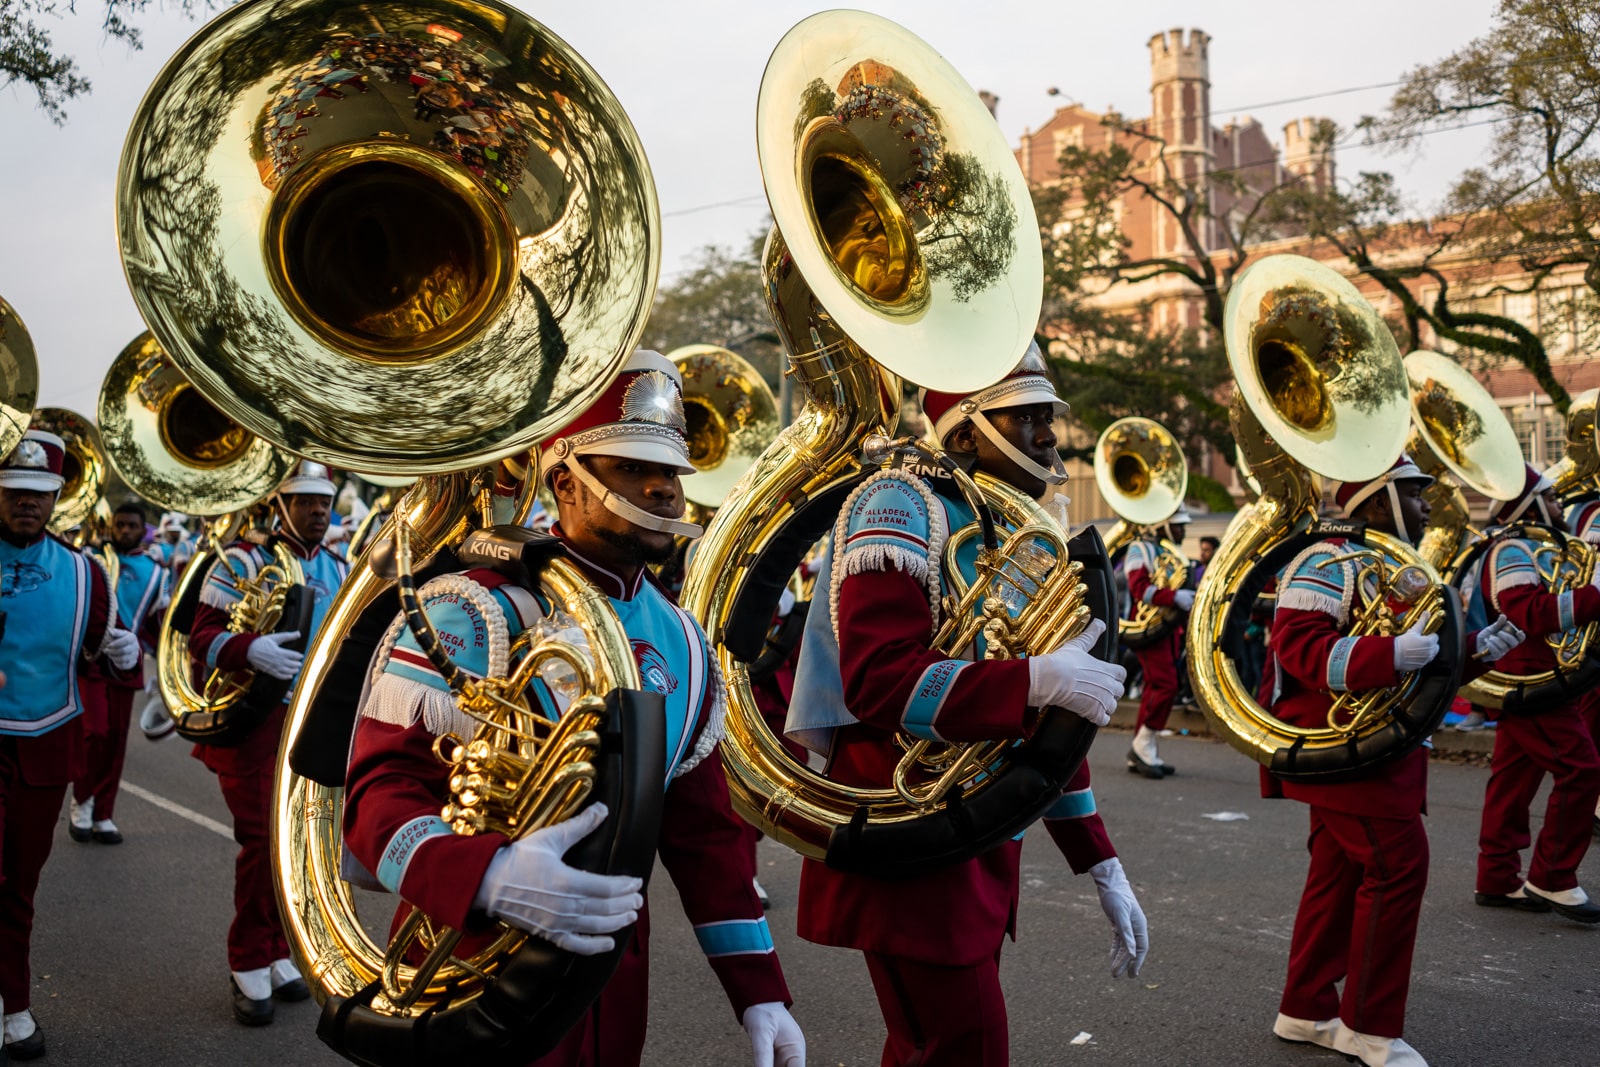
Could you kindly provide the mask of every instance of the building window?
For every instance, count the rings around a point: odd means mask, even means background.
[[[1054,155],[1058,160],[1065,149],[1070,148],[1082,148],[1084,143],[1084,129],[1082,125],[1076,125],[1067,129],[1054,131],[1053,138]]]
[[[1542,290],[1538,293],[1538,328],[1548,356],[1552,358],[1564,358],[1572,352],[1573,346],[1572,328],[1573,291],[1569,288]]]
[[[1524,461],[1537,466],[1539,462],[1537,450],[1539,445],[1538,436],[1541,423],[1539,408],[1527,404],[1507,410],[1507,414],[1518,439]]]

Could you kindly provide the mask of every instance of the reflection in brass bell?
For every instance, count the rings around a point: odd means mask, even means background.
[[[1033,339],[1043,294],[1043,256],[1030,191],[1006,139],[975,91],[938,53],[908,30],[876,15],[842,10],[817,13],[793,27],[774,50],[763,76],[757,108],[757,145],[765,190],[787,254],[835,328],[887,370],[933,390],[964,393],[992,384],[1014,369]]]
[[[1419,350],[1406,355],[1404,362],[1410,385],[1414,430],[1407,449],[1425,472],[1432,474],[1439,464],[1463,486],[1491,499],[1508,500],[1520,492],[1524,477],[1524,467],[1517,435],[1493,397],[1463,366],[1438,352]]]
[[[497,0],[440,0],[352,5],[344,0],[252,0],[227,9],[182,47],[158,76],[134,119],[121,160],[117,215],[124,265],[140,313],[183,374],[228,417],[276,446],[337,466],[394,477],[449,472],[530,448],[600,394],[635,347],[652,302],[659,260],[659,216],[653,180],[634,129],[614,96],[585,61],[542,25]]]

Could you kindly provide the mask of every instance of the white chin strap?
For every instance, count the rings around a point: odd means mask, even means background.
[[[677,519],[668,518],[645,511],[606,487],[580,462],[577,456],[571,456],[565,465],[601,504],[612,513],[641,528],[694,539],[700,537],[705,530],[702,526]]]
[[[315,543],[310,541],[300,533],[289,516],[289,507],[284,495],[280,493],[274,496],[279,522],[297,542],[308,549],[314,547]]]
[[[980,409],[975,408],[966,414],[980,431],[1004,454],[1026,472],[1044,481],[1049,485],[1061,485],[1069,479],[1063,462],[1057,453],[1053,458],[1052,469],[1043,467],[1014,446],[993,426]]]
[[[1401,508],[1400,499],[1395,482],[1391,480],[1387,483],[1385,488],[1389,499],[1396,534],[1401,541],[1409,545],[1413,544]]]
[[[1544,525],[1554,526],[1555,522],[1550,515],[1541,490],[1531,493],[1508,517],[1502,525],[1509,526],[1515,524],[1532,505],[1536,505]]]

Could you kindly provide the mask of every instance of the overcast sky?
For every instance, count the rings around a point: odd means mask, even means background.
[[[1346,124],[1383,106],[1391,89],[1377,88],[1298,103],[1263,105],[1289,98],[1393,81],[1412,66],[1441,57],[1487,29],[1494,0],[1347,0],[1338,4],[1263,4],[1256,0],[1139,0],[1123,3],[1023,0],[866,0],[859,5],[899,21],[938,48],[974,87],[999,94],[999,121],[1011,140],[1073,99],[1096,111],[1114,105],[1130,118],[1149,114],[1148,38],[1158,30],[1195,26],[1210,33],[1213,121],[1254,114],[1278,141],[1283,123],[1299,115],[1325,115]],[[41,402],[92,413],[102,378],[114,355],[143,328],[124,282],[114,233],[114,184],[123,137],[144,89],[196,23],[156,10],[140,17],[146,48],[138,53],[100,37],[97,3],[85,3],[78,15],[51,22],[57,41],[72,51],[95,91],[69,105],[68,122],[56,128],[36,109],[32,93],[14,86],[0,94],[0,292],[17,308],[34,337],[41,365]],[[754,146],[754,108],[761,72],[772,48],[791,24],[828,4],[810,0],[618,0],[538,5],[518,2],[579,50],[616,92],[641,133],[657,182],[664,219],[663,279],[670,279],[704,244],[740,244],[766,215]],[[1400,157],[1346,147],[1338,153],[1339,172],[1348,178],[1363,169],[1392,169],[1421,206],[1436,201],[1452,176],[1483,152],[1488,129],[1437,134]]]

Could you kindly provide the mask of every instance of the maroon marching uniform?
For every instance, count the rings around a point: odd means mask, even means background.
[[[1578,888],[1577,869],[1589,847],[1593,817],[1600,794],[1600,758],[1591,728],[1597,694],[1591,693],[1538,711],[1499,717],[1480,833],[1476,888],[1478,893],[1494,897],[1513,895],[1523,889],[1520,854],[1530,844],[1529,809],[1546,773],[1553,777],[1552,791],[1525,880],[1531,888],[1553,894]],[[1600,590],[1588,585],[1561,595],[1550,593],[1534,568],[1530,543],[1511,538],[1492,547],[1479,575],[1478,591],[1491,611],[1499,611],[1528,634],[1528,640],[1497,663],[1497,669],[1513,674],[1531,674],[1554,669],[1556,657],[1544,638],[1600,618]],[[1516,521],[1548,483],[1529,467],[1523,495],[1503,507],[1497,517],[1506,522]]]
[[[1165,729],[1179,690],[1178,666],[1182,628],[1174,624],[1167,634],[1151,645],[1134,651],[1142,671],[1143,682],[1136,727],[1157,731]],[[1176,590],[1154,587],[1151,578],[1154,548],[1149,542],[1135,541],[1124,556],[1124,569],[1130,598],[1134,605],[1146,603],[1163,608],[1176,608]]]
[[[102,664],[93,666],[80,677],[80,690],[85,705],[84,722],[86,746],[84,772],[73,781],[73,800],[78,806],[92,801],[92,816],[95,822],[112,820],[124,766],[135,695],[143,691],[146,683],[142,657],[131,671],[121,672]],[[147,606],[143,619],[119,619],[119,623],[138,634],[143,647],[154,648],[158,640],[161,610],[164,606],[164,569],[157,563],[151,580],[156,584],[138,599]],[[149,559],[141,548],[137,554]]]
[[[10,623],[0,641],[0,667],[7,681],[0,693],[0,996],[9,1030],[24,1032],[7,1045],[20,1057],[44,1054],[44,1041],[31,1016],[30,950],[38,880],[50,853],[67,786],[82,771],[84,750],[82,708],[77,676],[104,651],[111,626],[111,594],[102,572],[46,531],[23,543],[0,539],[0,588]],[[32,429],[0,466],[0,485],[25,492],[54,493],[62,487],[63,442],[55,435]]]
[[[229,746],[195,743],[191,754],[217,776],[222,795],[232,816],[234,837],[241,848],[236,859],[233,920],[227,937],[230,971],[253,972],[290,957],[273,883],[270,848],[272,794],[275,765],[287,704],[279,704],[239,745]],[[209,651],[214,668],[224,671],[250,671],[249,649],[262,635],[229,633],[229,611],[203,597],[196,609],[188,645],[200,671],[207,669],[204,658]],[[294,538],[280,534],[280,540],[309,570],[313,564],[334,559],[320,543],[308,548]],[[320,590],[317,595],[318,611],[325,611],[334,590]],[[217,582],[215,568],[207,584]]]

